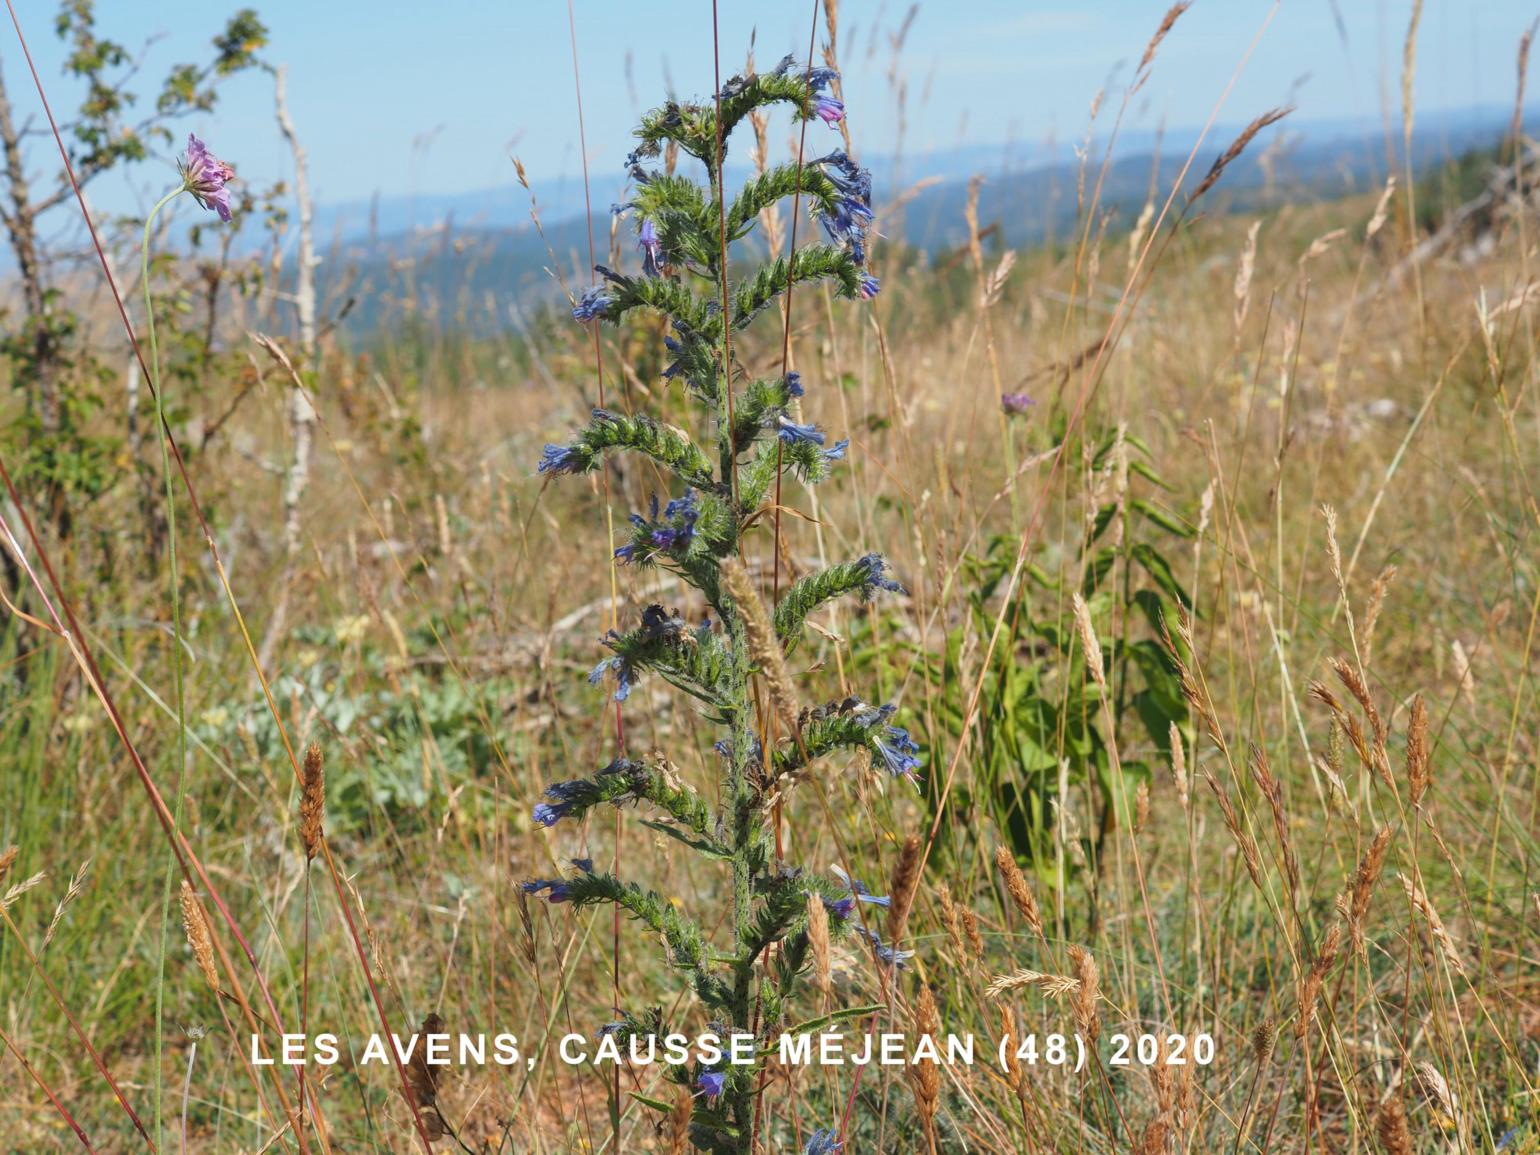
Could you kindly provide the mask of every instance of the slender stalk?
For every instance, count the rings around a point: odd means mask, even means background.
[[[154,394],[165,495],[172,614],[174,699],[177,722],[177,768],[171,832],[173,840],[181,825],[186,763],[186,720],[176,521],[173,475],[165,430],[164,397],[160,373],[150,270],[150,244],[153,225],[161,210],[185,190],[180,186],[160,199],[145,218],[141,251],[141,280],[144,294],[146,331],[148,336],[150,376]],[[166,949],[174,880],[179,866],[174,848],[168,855],[163,881],[155,992],[154,1099],[155,1140],[157,1148],[164,1147],[163,1108],[164,988]]]

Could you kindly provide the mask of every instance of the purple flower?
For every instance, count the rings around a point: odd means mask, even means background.
[[[662,251],[661,242],[651,217],[643,219],[638,234],[638,246],[643,254],[643,269],[646,276],[655,277],[660,276]]]
[[[790,370],[785,377],[786,388],[789,396],[799,398],[804,396],[805,391],[801,381],[800,373]]]
[[[844,118],[845,110],[843,102],[829,95],[819,95],[815,97],[814,108],[814,115],[828,124],[832,126]]]
[[[861,299],[868,300],[875,298],[880,290],[880,283],[879,279],[869,274],[865,274],[862,278],[858,290],[858,294]]]
[[[822,451],[822,455],[825,461],[830,462],[843,459],[850,443],[848,439],[842,439],[833,446]]]
[[[235,175],[232,167],[209,152],[205,144],[194,135],[189,133],[186,154],[180,165],[185,189],[190,192],[203,208],[216,211],[222,221],[229,222],[231,218],[230,199],[227,184]]]
[[[830,900],[826,898],[821,899],[827,911],[837,918],[843,920],[849,917],[854,910],[856,899],[853,895],[835,900]]]
[[[613,302],[605,291],[603,285],[592,285],[584,290],[576,305],[572,306],[572,320],[577,321],[595,321],[602,320],[605,313]]]
[[[864,572],[863,584],[861,594],[863,601],[870,601],[879,589],[904,595],[908,591],[897,581],[885,576],[889,564],[881,555],[873,553],[860,558],[856,563]]]
[[[537,469],[538,473],[567,473],[574,474],[582,472],[585,462],[582,454],[572,447],[548,444],[543,448],[542,457]]]
[[[697,1080],[697,1085],[705,1096],[708,1102],[713,1102],[724,1090],[726,1076],[724,1072],[716,1072],[708,1071],[702,1073]]]
[[[1001,397],[1001,406],[1004,413],[1009,416],[1022,415],[1026,414],[1031,406],[1035,406],[1035,401],[1027,394],[1023,392],[1003,393]]]
[[[837,1131],[832,1128],[820,1128],[810,1135],[803,1149],[803,1155],[833,1155],[841,1149],[843,1145],[837,1138]]]
[[[785,414],[779,414],[776,419],[780,438],[785,443],[810,442],[823,446],[826,436],[812,424],[799,424],[792,421]]]
[[[521,890],[528,895],[538,894],[543,891],[547,892],[547,898],[550,903],[557,904],[569,901],[570,895],[568,886],[564,881],[557,879],[538,879],[525,881],[520,884]]]
[[[880,907],[887,908],[891,906],[891,896],[875,896],[864,883],[847,875],[838,865],[831,867],[832,872],[838,877],[851,892],[853,896],[863,902]]]

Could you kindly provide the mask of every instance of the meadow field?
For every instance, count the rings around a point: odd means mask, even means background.
[[[1248,127],[1167,159],[1132,212],[1101,201],[1121,116],[1188,14],[1152,10],[1146,58],[1088,114],[1102,135],[1062,192],[1074,225],[1011,248],[981,180],[958,189],[957,245],[907,244],[902,191],[815,276],[774,284],[738,328],[645,305],[671,285],[716,302],[793,248],[821,241],[819,197],[847,196],[827,143],[861,159],[860,112],[830,113],[811,70],[841,64],[840,9],[829,0],[811,58],[718,90],[750,102],[771,88],[812,126],[745,106],[732,156],[792,182],[751,210],[729,261],[690,240],[729,228],[689,140],[710,142],[721,100],[660,117],[635,212],[550,237],[546,295],[526,294],[515,327],[497,291],[421,283],[408,253],[315,282],[304,189],[240,189],[232,227],[180,196],[182,230],[103,222],[102,247],[58,276],[58,297],[9,296],[0,438],[7,493],[0,508],[0,953],[0,1151],[227,1152],[1388,1152],[1540,1152],[1540,780],[1535,771],[1540,472],[1534,155],[1517,90],[1513,128],[1479,154],[1414,166],[1410,76],[1392,101],[1377,178],[1342,196],[1282,187],[1242,198],[1226,186],[1288,123],[1284,109],[1226,109]],[[784,1031],[974,1036],[975,1063],[784,1064],[603,1067],[563,1060],[558,1042],[745,1027],[768,1049]],[[517,1062],[362,1061],[371,1034],[515,1034]],[[283,1032],[335,1035],[337,1063],[270,1064]],[[736,404],[761,455],[708,482]],[[224,179],[191,156],[185,192],[215,201]],[[31,78],[5,56],[11,101],[23,108]],[[702,182],[704,217],[684,205],[675,177]],[[663,221],[658,270],[636,230]],[[479,240],[441,238],[470,270]],[[594,297],[595,262],[625,278]],[[207,142],[239,169],[241,141]]]

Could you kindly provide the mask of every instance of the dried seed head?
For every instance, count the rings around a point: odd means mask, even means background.
[[[1427,895],[1420,885],[1407,875],[1398,873],[1409,900],[1427,923],[1434,941],[1452,971],[1462,975],[1466,973],[1465,965],[1453,940]]]
[[[1044,924],[1039,905],[1022,872],[1017,865],[1009,848],[1002,845],[996,849],[995,861],[1011,899],[1030,930],[1040,938],[1045,940]]]
[[[1428,714],[1424,698],[1419,694],[1413,699],[1408,728],[1406,754],[1407,775],[1409,780],[1412,806],[1420,808],[1431,781],[1430,756],[1428,733]]]
[[[1184,743],[1180,730],[1175,722],[1171,722],[1169,728],[1169,737],[1172,761],[1172,773],[1179,803],[1184,813],[1188,813],[1190,806],[1189,781],[1186,764]]]
[[[1299,1010],[1295,1025],[1295,1034],[1301,1039],[1305,1038],[1313,1021],[1320,992],[1339,955],[1341,925],[1334,923],[1329,930],[1309,971],[1299,980]]]
[[[184,878],[181,888],[180,902],[186,938],[193,953],[198,966],[211,990],[218,994],[221,988],[214,957],[211,934],[205,915],[190,885]]]
[[[979,929],[977,914],[971,907],[963,906],[960,911],[965,936],[971,951],[974,961],[981,961],[985,954],[985,945]],[[1537,898],[1537,907],[1540,907],[1540,898]]]
[[[413,1049],[403,1072],[424,1130],[430,1140],[436,1140],[446,1135],[447,1129],[437,1106],[437,1090],[444,1073],[444,1067],[430,1064],[427,1059],[427,1045],[422,1045]],[[445,1024],[439,1015],[431,1013],[423,1020],[419,1034],[424,1036],[444,1034]]]
[[[1106,677],[1103,665],[1103,653],[1092,623],[1087,605],[1080,593],[1076,592],[1073,596],[1072,603],[1076,626],[1084,654],[1088,672],[1099,689],[1105,693],[1106,687]]]
[[[1356,953],[1363,954],[1366,948],[1364,932],[1365,922],[1372,893],[1382,871],[1392,834],[1391,828],[1387,825],[1379,830],[1361,859],[1338,906],[1346,922],[1351,944]]]
[[[789,735],[797,735],[799,708],[793,683],[785,663],[784,654],[764,605],[745,566],[735,558],[729,558],[721,567],[726,586],[743,624],[751,659],[759,669],[777,717]]]
[[[945,883],[940,883],[937,889],[938,898],[942,913],[942,917],[951,945],[959,960],[966,960],[968,956],[963,937],[960,917],[949,888]]]
[[[1277,1035],[1277,1023],[1272,1017],[1268,1016],[1253,1029],[1251,1040],[1254,1057],[1259,1065],[1265,1065],[1270,1061],[1276,1045]]]
[[[986,995],[995,999],[1003,994],[1029,987],[1035,988],[1045,996],[1058,999],[1076,992],[1080,986],[1080,981],[1077,977],[1055,975],[1028,969],[1023,969],[1004,975],[998,976],[986,987]]]
[[[896,946],[904,933],[917,888],[921,863],[922,844],[918,835],[911,834],[906,839],[894,869],[889,888],[890,900],[887,921],[887,936],[890,943]]]
[[[1150,818],[1150,793],[1148,783],[1141,780],[1136,787],[1135,800],[1134,832],[1138,833],[1143,831],[1148,827]]]
[[[913,1064],[910,1069],[910,1077],[919,1113],[928,1133],[932,1130],[939,1099],[940,1079],[938,1064],[934,1059],[926,1058]],[[936,1039],[940,1036],[941,1028],[938,1011],[929,985],[922,985],[915,1006],[915,1024],[920,1035]]]
[[[321,852],[325,811],[325,791],[323,755],[319,743],[312,743],[306,751],[303,764],[302,794],[300,808],[300,836],[305,849],[307,860],[312,860]]]
[[[1077,986],[1070,999],[1072,1012],[1079,1030],[1092,1043],[1099,1039],[1101,1027],[1098,1005],[1099,987],[1099,971],[1093,955],[1079,945],[1071,945],[1068,949],[1077,980]]]
[[[687,1089],[681,1088],[677,1091],[669,1120],[670,1132],[669,1155],[684,1155],[689,1146],[689,1126],[693,1105],[693,1097]]]
[[[1414,1148],[1406,1120],[1404,1109],[1399,1099],[1393,1097],[1383,1104],[1378,1114],[1376,1125],[1377,1135],[1381,1146],[1387,1155],[1412,1155]]]
[[[0,881],[3,881],[5,877],[13,866],[19,854],[19,846],[11,845],[0,853]]]
[[[820,992],[827,997],[832,990],[832,972],[828,914],[821,896],[809,893],[807,901],[808,937],[814,960],[815,979]]]

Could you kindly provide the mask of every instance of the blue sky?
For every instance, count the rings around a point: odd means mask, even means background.
[[[291,107],[312,159],[312,179],[323,202],[512,186],[512,152],[538,180],[575,176],[580,163],[567,6],[562,0],[268,0],[254,3],[272,31],[268,58],[288,64]],[[899,66],[907,81],[906,151],[1015,141],[1039,144],[1053,133],[1064,156],[1084,129],[1089,102],[1106,81],[1115,100],[1168,0],[1091,0],[1031,4],[1015,0],[950,0],[921,3]],[[1379,116],[1383,92],[1397,103],[1401,52],[1412,0],[1338,0],[1348,38],[1339,40],[1329,0],[1282,0],[1220,118],[1231,125],[1290,98],[1300,106],[1296,121]],[[712,90],[710,0],[574,0],[591,163],[612,183],[638,108],[657,102],[669,79],[678,95],[704,95]],[[1515,0],[1426,0],[1419,51],[1418,105],[1429,109],[1512,102],[1517,40],[1540,6]],[[1133,105],[1136,124],[1188,127],[1202,124],[1273,6],[1263,0],[1196,0],[1162,48],[1151,80]],[[898,137],[888,35],[909,7],[907,1],[847,0],[841,6],[841,52],[852,125],[864,150],[890,153]],[[134,45],[153,36],[144,71],[154,77],[175,61],[196,58],[229,10],[220,0],[99,0],[101,31]],[[220,110],[191,124],[249,180],[262,183],[286,172],[286,154],[273,126],[269,79],[253,74],[231,81]],[[753,30],[761,63],[806,50],[813,0],[720,0],[724,75],[739,68]],[[33,0],[19,9],[57,101],[70,90],[57,76],[61,51],[51,31],[52,2]],[[7,83],[23,119],[36,105],[7,24],[0,45]],[[146,165],[135,178],[146,189],[171,173]],[[128,195],[115,187],[97,194],[114,203]]]

